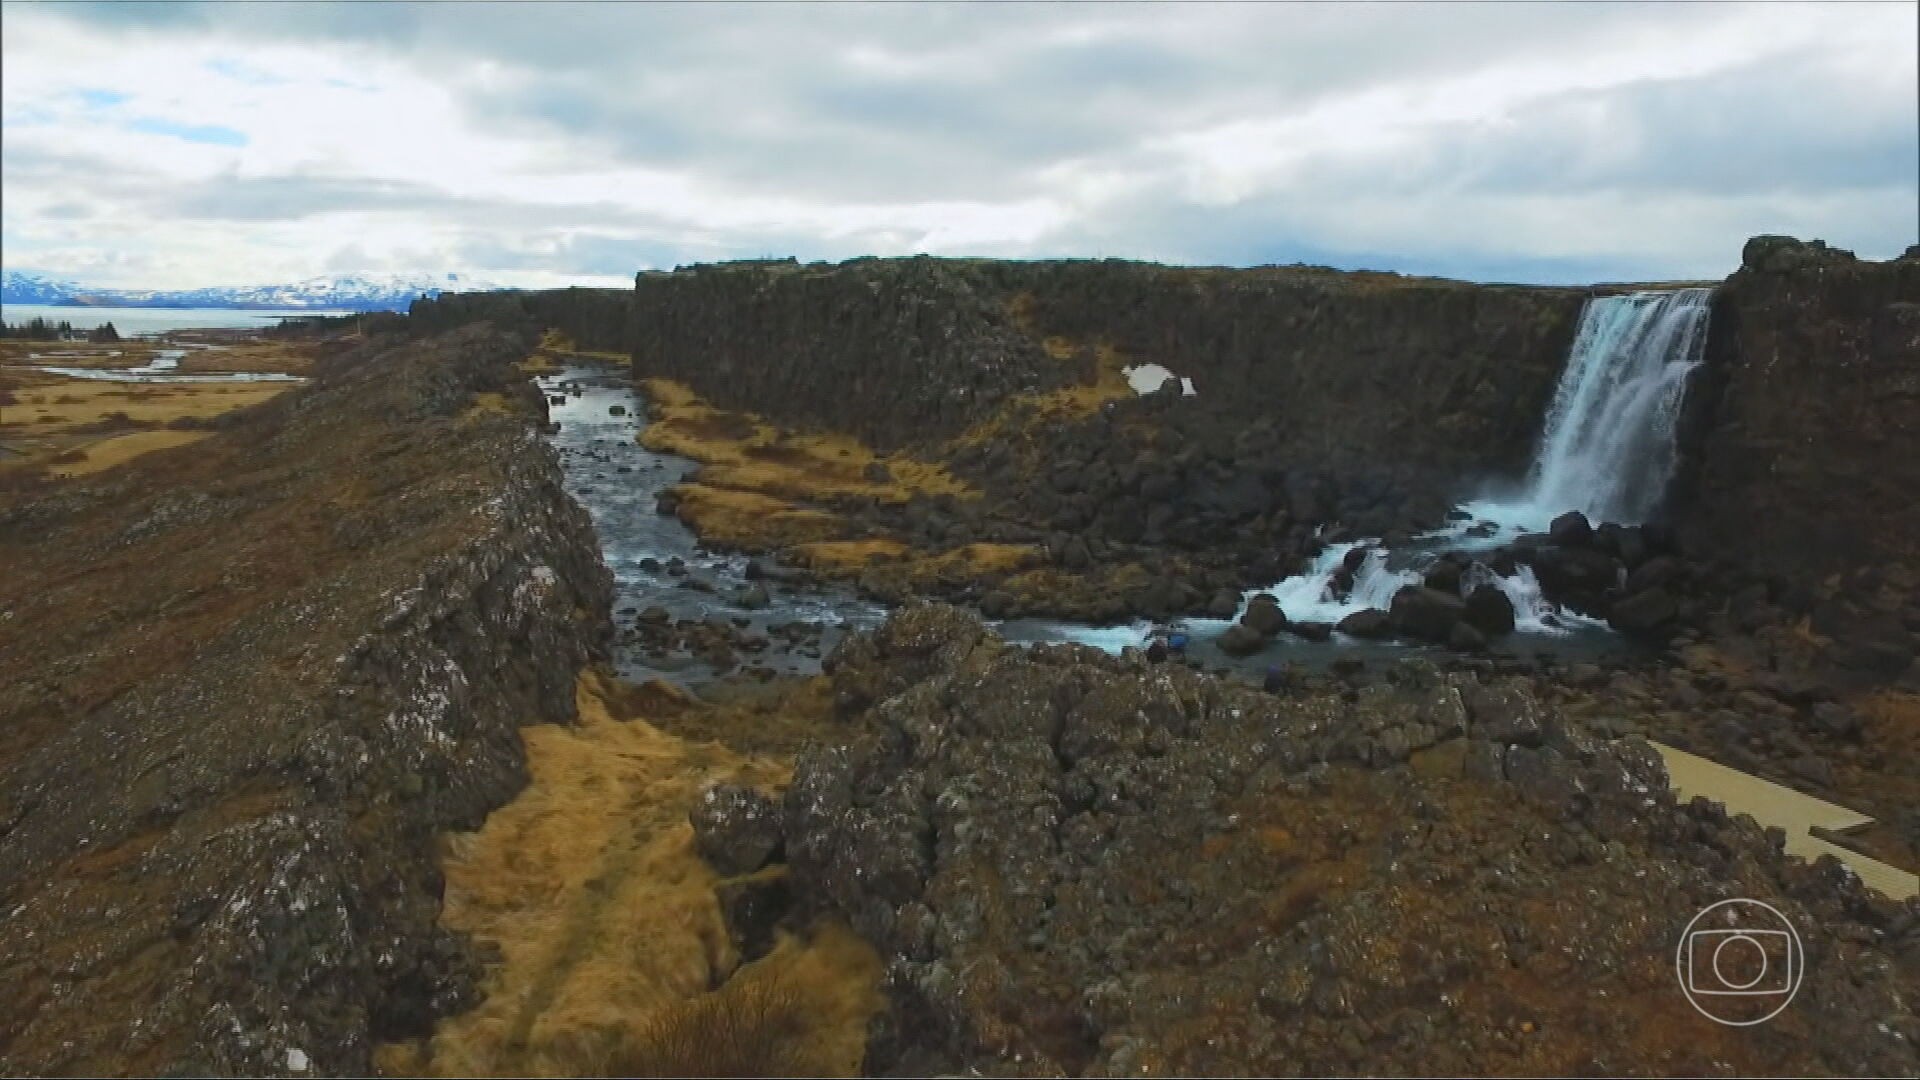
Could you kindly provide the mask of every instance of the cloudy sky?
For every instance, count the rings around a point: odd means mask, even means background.
[[[99,286],[165,287],[274,282],[340,272],[460,272],[507,284],[622,283],[636,269],[735,257],[932,253],[1013,256],[1121,256],[1193,263],[1311,262],[1499,280],[1574,281],[1720,276],[1732,269],[1747,235],[1783,231],[1889,258],[1920,238],[1920,117],[1916,116],[1915,4],[978,5],[4,5],[1,251],[6,269],[44,271]]]

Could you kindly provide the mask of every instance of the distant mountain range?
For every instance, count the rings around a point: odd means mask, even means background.
[[[85,307],[297,309],[349,311],[405,311],[415,298],[449,292],[488,291],[499,287],[454,275],[351,275],[320,277],[290,284],[207,288],[167,291],[92,288],[31,273],[0,271],[0,303]]]

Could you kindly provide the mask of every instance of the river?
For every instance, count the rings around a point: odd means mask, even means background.
[[[569,368],[537,379],[548,400],[567,491],[589,511],[615,579],[616,667],[626,678],[698,683],[716,675],[716,667],[689,650],[664,648],[634,633],[643,614],[655,608],[652,618],[721,622],[738,635],[767,644],[739,656],[741,664],[783,674],[818,672],[822,656],[848,631],[878,624],[889,610],[845,585],[807,581],[788,574],[769,560],[707,551],[683,522],[655,510],[655,499],[697,467],[689,460],[644,449],[636,440],[646,421],[646,409],[623,368]],[[1284,634],[1255,657],[1230,657],[1214,644],[1232,621],[1190,617],[1159,626],[1140,620],[1106,627],[1032,618],[988,622],[1004,639],[1024,645],[1073,642],[1116,652],[1176,633],[1186,635],[1188,658],[1204,667],[1259,677],[1270,668],[1292,663],[1316,671],[1340,661],[1383,662],[1420,654],[1455,655],[1436,648],[1392,641],[1364,641],[1336,634],[1324,642]],[[1272,587],[1291,618],[1319,618],[1389,600],[1422,552],[1378,553],[1348,599],[1335,602],[1319,599],[1327,577],[1350,545],[1334,545],[1309,572]],[[1564,661],[1595,658],[1624,648],[1623,640],[1594,621],[1543,613],[1537,598],[1520,595],[1520,628],[1494,645],[1491,653],[1510,662],[1551,657]],[[1427,549],[1458,545],[1454,531],[1432,538]],[[766,589],[764,608],[752,593],[756,586]]]

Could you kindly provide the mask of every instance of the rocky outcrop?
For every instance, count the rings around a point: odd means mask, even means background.
[[[858,687],[865,735],[802,754],[785,799],[784,842],[797,899],[845,918],[887,958],[890,1009],[869,1050],[869,1072],[1063,1075],[1350,1073],[1836,1071],[1913,1072],[1920,908],[1879,899],[1831,860],[1809,866],[1782,858],[1777,838],[1704,802],[1677,804],[1653,749],[1636,738],[1600,739],[1521,679],[1448,675],[1412,662],[1371,683],[1265,693],[1168,665],[1076,647],[1010,649],[953,608],[911,608],[837,653],[835,685]],[[1673,980],[1674,942],[1691,914],[1729,895],[1760,898],[1790,914],[1810,957],[1792,1025],[1731,1030],[1689,1013]]]
[[[0,509],[0,813],[0,984],[0,1071],[11,1073],[368,1073],[374,1041],[427,1030],[434,1017],[471,1000],[473,969],[460,942],[436,927],[440,888],[434,843],[440,830],[472,828],[526,782],[519,726],[572,718],[576,671],[600,650],[612,586],[585,513],[564,494],[554,456],[537,435],[545,403],[512,369],[533,338],[477,326],[429,340],[377,339],[318,365],[314,383],[239,416],[216,437]]]
[[[491,322],[497,326],[560,330],[578,349],[625,353],[628,347],[631,298],[627,290],[577,288],[531,291],[514,290],[477,293],[445,293],[433,298],[422,297],[411,305],[404,329],[418,336],[429,336],[477,322]]]
[[[1913,585],[1920,574],[1920,256],[1872,263],[1820,244],[1764,235],[1748,242],[1740,269],[1715,294],[1706,358],[1689,389],[1679,472],[1672,502],[1688,556],[1728,562],[1794,596],[1803,611],[1836,592],[1829,576],[1863,571],[1900,576]],[[1876,613],[1897,622],[1903,613],[1896,601],[1894,611]],[[1862,592],[1843,582],[1839,591]]]
[[[1091,363],[1067,363],[1048,358],[1038,341],[1018,329],[1001,296],[982,288],[966,264],[924,257],[900,260],[860,259],[836,265],[765,262],[730,263],[639,275],[632,299],[634,375],[679,379],[719,406],[758,412],[782,424],[852,433],[883,452],[953,436],[994,412],[1012,395],[1092,379]]]
[[[1525,466],[1576,327],[1586,290],[1472,285],[1461,282],[1309,267],[1187,268],[1108,260],[983,264],[981,271],[1010,295],[1027,298],[1031,322],[1042,333],[1114,345],[1132,363],[1156,363],[1194,382],[1197,394],[1173,404],[1231,433],[1270,423],[1288,457],[1321,468],[1422,466],[1455,480],[1466,470],[1515,470]]]
[[[736,263],[639,276],[634,296],[635,374],[682,378],[720,405],[761,412],[783,422],[855,432],[884,447],[950,436],[991,412],[1011,393],[1092,379],[1092,344],[1111,344],[1131,363],[1158,363],[1194,381],[1200,392],[1168,407],[1229,433],[1263,422],[1280,434],[1280,448],[1317,466],[1418,464],[1454,469],[1522,466],[1573,335],[1583,290],[1500,287],[1298,267],[1194,269],[1115,261],[1004,262],[920,258],[823,265]],[[1039,345],[1048,336],[1082,344],[1071,359],[1053,359]]]

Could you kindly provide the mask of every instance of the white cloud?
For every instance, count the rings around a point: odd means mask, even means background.
[[[981,6],[273,5],[8,6],[1,68],[4,261],[110,285],[175,286],[297,278],[328,270],[454,271],[523,285],[622,281],[634,269],[703,259],[792,253],[808,258],[877,254],[1117,255],[1205,262],[1312,261],[1504,279],[1655,278],[1724,273],[1751,232],[1798,231],[1884,258],[1913,243],[1920,182],[1913,7],[1897,5],[1379,5]]]

